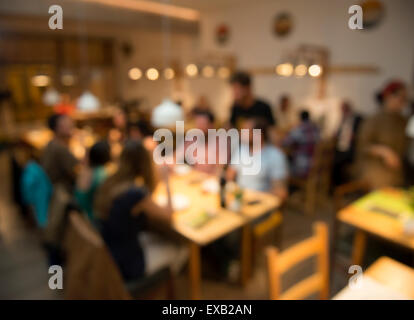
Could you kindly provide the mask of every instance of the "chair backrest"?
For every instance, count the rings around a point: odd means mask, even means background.
[[[275,248],[271,247],[267,249],[267,258],[269,282],[270,286],[269,291],[271,300],[291,300],[304,299],[313,293],[318,292],[321,299],[327,299],[329,295],[329,279],[328,238],[328,230],[326,224],[321,222],[314,223],[314,235],[311,237],[297,244],[281,253]],[[317,256],[316,272],[312,275],[299,282],[291,287],[283,293],[281,293],[281,276],[292,267],[312,256]]]
[[[309,174],[320,174],[321,171],[330,170],[332,163],[334,155],[334,140],[322,140],[317,143],[312,159],[312,166]]]
[[[130,295],[127,290],[120,272],[100,235],[86,218],[81,214],[77,212],[71,212],[69,215],[69,222],[64,244],[66,256],[65,280],[64,287],[66,299],[131,299]]]

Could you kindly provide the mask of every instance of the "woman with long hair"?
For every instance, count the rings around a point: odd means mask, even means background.
[[[172,213],[171,198],[168,191],[167,207],[160,207],[151,198],[151,194],[154,190],[156,185],[150,155],[139,141],[126,141],[121,155],[118,170],[104,182],[98,191],[95,201],[95,212],[101,223],[101,232],[106,243],[120,269],[124,279],[135,279],[154,272],[169,265],[173,271],[178,271],[185,259],[185,251],[181,246],[166,238],[146,231],[146,219],[153,219],[170,226]]]

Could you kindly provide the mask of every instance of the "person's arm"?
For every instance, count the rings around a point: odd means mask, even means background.
[[[133,215],[137,215],[143,212],[145,212],[149,217],[167,224],[171,224],[171,219],[173,211],[170,204],[164,207],[157,205],[152,199],[151,196],[147,196],[137,204],[134,208],[132,212]]]
[[[363,156],[364,154],[379,158],[383,160],[386,166],[392,169],[398,169],[401,165],[401,160],[397,154],[393,150],[387,146],[380,144],[376,143],[376,130],[378,130],[376,123],[369,120],[363,123],[358,138],[358,153]]]
[[[265,115],[267,121],[268,119],[270,127],[276,127],[276,123],[277,124],[271,108],[268,104],[265,104],[266,108],[265,111]]]
[[[229,166],[226,173],[226,177],[227,181],[231,181],[235,182],[237,176],[237,172],[235,168],[231,166]]]
[[[287,199],[288,195],[288,190],[286,184],[287,183],[283,180],[273,180],[272,183],[272,188],[270,192],[276,196],[283,202]]]
[[[168,224],[171,224],[171,219],[173,211],[171,193],[170,189],[168,167],[162,167],[160,171],[162,178],[166,185],[167,201],[167,205],[164,207],[158,205],[152,200],[151,196],[147,196],[136,205],[133,210],[132,214],[135,215],[139,214],[144,211],[150,218],[154,218],[156,220],[161,221]]]
[[[60,170],[62,170],[62,176],[68,177],[73,183],[76,183],[76,179],[79,172],[80,174],[81,168],[80,163],[69,150],[62,147],[59,151],[56,162],[59,162]]]
[[[286,181],[288,178],[289,172],[287,160],[285,156],[282,152],[275,149],[272,153],[272,158],[269,175],[271,179],[271,183],[272,183],[270,192],[277,196],[282,202],[286,200],[288,196],[288,190],[286,185]]]
[[[237,116],[236,108],[234,105],[231,109],[231,113],[230,117],[229,122],[230,127],[234,127],[233,128],[236,126]]]

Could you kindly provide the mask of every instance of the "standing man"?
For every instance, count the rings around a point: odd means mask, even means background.
[[[356,138],[358,134],[358,130],[362,121],[362,117],[354,111],[350,103],[344,101],[341,107],[342,115],[342,119],[336,135],[336,141],[333,172],[334,185],[339,185],[347,182],[350,167],[354,160],[356,145]]]
[[[74,127],[72,119],[69,116],[61,114],[54,114],[49,119],[48,123],[49,127],[54,133],[54,137],[43,151],[41,162],[44,169],[54,186],[58,185],[62,185],[68,193],[72,193],[74,188],[76,176],[75,169],[78,163],[77,159],[74,156],[69,149],[69,142],[72,136]]]
[[[231,78],[230,82],[232,86],[234,98],[234,103],[231,110],[230,123],[232,127],[239,128],[243,127],[243,121],[252,118],[262,118],[267,122],[269,126],[273,126],[276,124],[270,106],[266,103],[255,98],[252,92],[250,75],[244,72],[236,72]]]
[[[282,134],[286,134],[298,124],[298,114],[294,109],[291,103],[291,99],[290,99],[289,95],[285,94],[280,97],[279,102],[276,106],[275,111],[276,112],[277,126],[279,130]]]

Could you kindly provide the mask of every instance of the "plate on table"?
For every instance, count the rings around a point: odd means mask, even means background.
[[[202,227],[207,224],[210,220],[214,218],[217,214],[215,211],[207,210],[202,210],[202,211],[195,213],[193,212],[188,214],[184,217],[182,221],[189,227],[194,229],[198,229]]]
[[[218,180],[214,178],[211,178],[206,180],[202,183],[201,187],[204,192],[211,193],[218,193],[220,188]]]
[[[191,171],[192,170],[190,166],[186,165],[176,165],[174,168],[175,175],[176,174],[181,176],[189,174]]]
[[[173,210],[176,211],[181,211],[187,209],[190,205],[190,200],[187,196],[180,194],[176,194],[172,196],[172,202]],[[167,204],[167,196],[165,195],[161,195],[163,196],[158,196],[156,199],[156,203],[161,206],[166,206]]]

